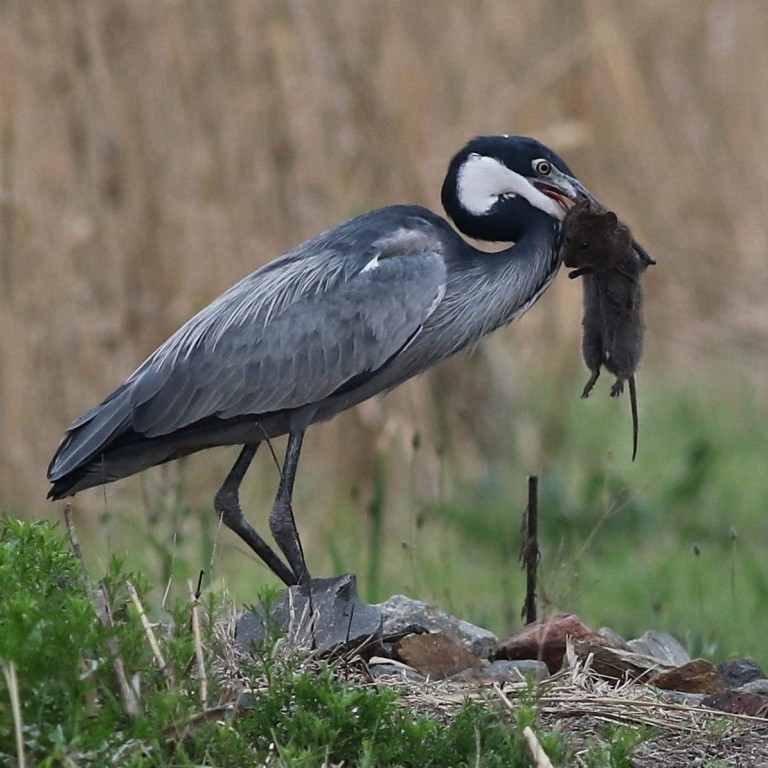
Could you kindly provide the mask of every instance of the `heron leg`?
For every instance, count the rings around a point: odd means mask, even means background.
[[[259,443],[245,445],[216,495],[214,505],[216,513],[227,527],[238,535],[288,587],[297,584],[297,577],[275,552],[259,535],[245,518],[240,507],[239,490],[242,480],[254,457]]]
[[[295,520],[292,505],[292,495],[304,434],[300,433],[290,433],[277,494],[269,519],[270,529],[274,538],[287,560],[291,568],[296,575],[299,583],[307,583],[310,578],[306,565],[303,550]]]

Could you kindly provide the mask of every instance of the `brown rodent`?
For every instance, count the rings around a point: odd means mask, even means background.
[[[647,264],[635,251],[630,230],[611,212],[585,201],[574,205],[564,220],[561,235],[561,256],[565,265],[574,269],[569,277],[583,277],[583,326],[582,351],[584,360],[592,374],[584,388],[582,397],[588,397],[598,378],[602,365],[617,377],[610,394],[615,398],[624,391],[624,382],[628,381],[633,425],[633,461],[636,455],[638,436],[638,419],[635,374],[642,354],[644,329],[642,314],[643,297],[640,276]]]

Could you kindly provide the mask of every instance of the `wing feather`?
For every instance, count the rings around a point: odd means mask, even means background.
[[[381,367],[404,346],[432,313],[444,289],[446,276],[440,238],[427,222],[417,219],[421,227],[400,227],[384,236],[372,229],[358,234],[351,252],[342,231],[335,232],[330,242],[312,241],[243,280],[182,327],[130,379],[134,429],[149,437],[165,434],[213,415],[224,419],[246,414],[262,414],[319,402],[355,377]]]

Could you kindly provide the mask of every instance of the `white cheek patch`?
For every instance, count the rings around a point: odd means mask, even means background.
[[[557,203],[534,187],[526,178],[510,169],[498,159],[473,153],[465,161],[459,171],[457,181],[457,194],[459,202],[471,215],[484,215],[488,213],[499,198],[505,195],[520,196],[527,200],[530,204],[557,219],[562,218],[562,212]]]

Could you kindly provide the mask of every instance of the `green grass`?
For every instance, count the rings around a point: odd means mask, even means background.
[[[216,675],[224,657],[213,619],[232,608],[220,595],[207,597],[199,645],[190,626],[191,602],[179,600],[161,609],[142,603],[154,619],[154,630],[168,673],[162,674],[129,592],[129,581],[145,596],[148,589],[140,575],[126,573],[120,561],[112,561],[101,581],[114,619],[108,628],[98,619],[77,562],[55,526],[6,520],[0,525],[0,665],[5,673],[0,681],[0,765],[71,766],[103,765],[160,768],[261,765],[295,768],[324,765],[375,766],[526,768],[532,765],[521,736],[525,726],[535,726],[541,743],[557,767],[576,764],[565,734],[538,729],[533,688],[514,714],[487,703],[469,703],[440,719],[400,705],[394,690],[348,680],[336,666],[280,655],[273,641],[239,666],[238,680],[249,681],[255,689],[233,713],[214,708],[235,698],[229,675]],[[623,757],[638,740],[632,729],[619,729],[606,740],[595,741],[583,766],[623,768]],[[137,705],[133,713],[117,682],[116,659],[120,662]],[[196,648],[203,651],[208,692],[202,702],[202,679],[195,672]]]
[[[603,728],[599,738],[592,741],[583,758],[586,765],[591,767],[604,766],[608,768],[632,768],[633,764],[631,757],[632,750],[653,735],[651,729],[639,727],[638,728],[626,727],[608,726]]]
[[[768,631],[768,569],[764,567],[768,538],[768,474],[765,469],[768,452],[768,417],[746,394],[722,390],[703,381],[698,389],[659,388],[646,394],[641,423],[641,447],[636,464],[629,462],[630,443],[626,413],[607,397],[594,401],[569,401],[564,409],[561,441],[551,449],[552,460],[540,471],[541,595],[551,608],[576,612],[595,626],[608,625],[629,638],[651,628],[671,632],[689,646],[689,651],[719,660],[736,655],[753,655],[768,668],[763,639]],[[516,555],[513,542],[520,542],[518,514],[524,507],[526,486],[523,473],[509,472],[501,461],[490,468],[486,478],[437,510],[468,545],[471,563],[493,562],[500,574],[502,560]],[[514,606],[522,605],[522,573],[508,577]],[[513,466],[516,462],[516,445],[509,444]],[[617,418],[627,429],[616,431]]]

